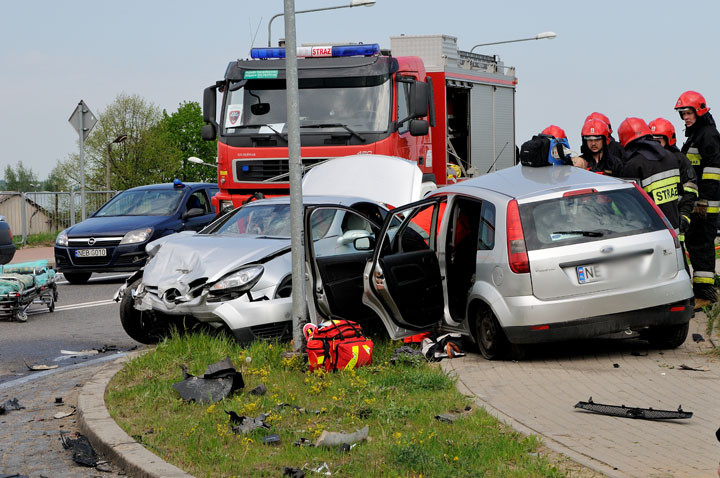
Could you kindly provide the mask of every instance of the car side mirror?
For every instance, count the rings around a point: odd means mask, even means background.
[[[187,219],[204,215],[205,213],[204,209],[200,208],[192,208],[187,211],[182,216],[183,220]]]
[[[363,237],[355,239],[353,243],[354,247],[357,251],[368,251],[373,250],[375,246],[375,242],[372,237],[368,236],[369,237]]]
[[[429,126],[428,121],[424,120],[416,119],[412,119],[409,124],[409,131],[412,136],[424,136],[428,134],[429,130]]]
[[[341,236],[337,240],[338,245],[344,245],[354,243],[357,239],[362,238],[366,238],[371,236],[371,233],[365,230],[348,230]]]

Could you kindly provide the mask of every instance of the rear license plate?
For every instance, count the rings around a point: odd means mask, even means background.
[[[93,249],[80,249],[75,251],[75,257],[79,258],[82,257],[100,257],[107,256],[107,250],[104,248],[97,248]]]
[[[604,268],[600,265],[590,265],[588,266],[578,266],[577,269],[578,283],[583,284],[604,281],[606,278],[606,272]]]

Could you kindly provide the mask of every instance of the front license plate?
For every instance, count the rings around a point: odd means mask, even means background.
[[[75,251],[75,257],[79,258],[82,257],[102,257],[107,255],[107,250],[104,248],[97,248],[93,249],[80,249]]]
[[[603,267],[599,265],[590,265],[588,266],[578,266],[577,269],[578,283],[583,284],[597,282],[602,281],[606,279],[605,271]]]

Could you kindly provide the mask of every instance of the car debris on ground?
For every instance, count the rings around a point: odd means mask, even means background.
[[[72,459],[80,465],[88,467],[96,467],[98,464],[98,456],[88,439],[84,435],[77,433],[60,432],[60,435],[63,448],[72,450]]]
[[[434,418],[439,421],[444,423],[448,423],[453,424],[460,416],[465,415],[472,411],[472,407],[469,405],[462,410],[453,410],[452,413],[448,413],[436,415]]]
[[[261,396],[266,394],[267,390],[266,384],[262,383],[249,391],[250,395],[257,395]]]
[[[266,429],[270,429],[270,426],[264,422],[268,417],[268,415],[263,413],[260,414],[255,418],[239,415],[233,411],[225,411],[230,417],[230,422],[233,433],[238,434],[247,434],[261,428]]]
[[[23,358],[23,361],[30,371],[41,371],[54,369],[58,368],[58,365],[46,365],[42,364],[36,365],[32,365],[28,364]]]
[[[287,466],[283,468],[283,474],[284,478],[286,476],[290,478],[305,478],[305,473],[302,469],[293,467],[287,467]]]
[[[6,401],[0,405],[0,415],[4,414],[8,411],[25,409],[25,407],[20,405],[17,398],[13,398]]]
[[[677,368],[680,370],[694,371],[705,372],[709,371],[709,368],[706,367],[700,368],[691,367],[687,365],[683,364],[682,364]]]
[[[658,410],[651,408],[627,407],[624,405],[613,405],[594,403],[591,396],[587,402],[579,401],[574,408],[580,408],[594,413],[611,416],[640,419],[658,420],[661,419],[688,419],[693,416],[693,412],[689,412],[683,411],[680,405],[677,410]]]
[[[185,366],[181,366],[184,377],[183,381],[174,383],[173,386],[185,401],[194,401],[200,403],[213,403],[222,400],[234,392],[244,387],[244,381],[241,373],[236,370],[228,357],[216,363],[209,365],[202,377],[196,377],[188,373]]]
[[[316,447],[351,447],[357,443],[366,440],[369,434],[369,427],[367,425],[353,433],[347,433],[323,431],[315,444]]]

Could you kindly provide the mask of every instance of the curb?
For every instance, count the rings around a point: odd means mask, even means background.
[[[441,365],[444,371],[457,379],[457,384],[456,388],[464,395],[472,397],[477,405],[481,406],[491,415],[523,435],[535,435],[541,438],[544,445],[553,451],[564,455],[573,461],[587,468],[612,478],[628,478],[628,475],[618,470],[607,464],[587,455],[576,452],[559,442],[551,438],[544,435],[536,430],[504,413],[487,402],[471,391],[470,387],[464,382],[451,362],[447,361],[442,361]]]
[[[129,476],[147,478],[158,478],[162,477],[179,478],[194,478],[189,474],[166,462],[145,448],[124,432],[111,417],[105,406],[104,397],[106,387],[115,374],[121,370],[126,362],[143,352],[136,352],[119,359],[104,367],[91,378],[83,387],[78,398],[78,426],[97,450],[114,463],[122,468]]]

